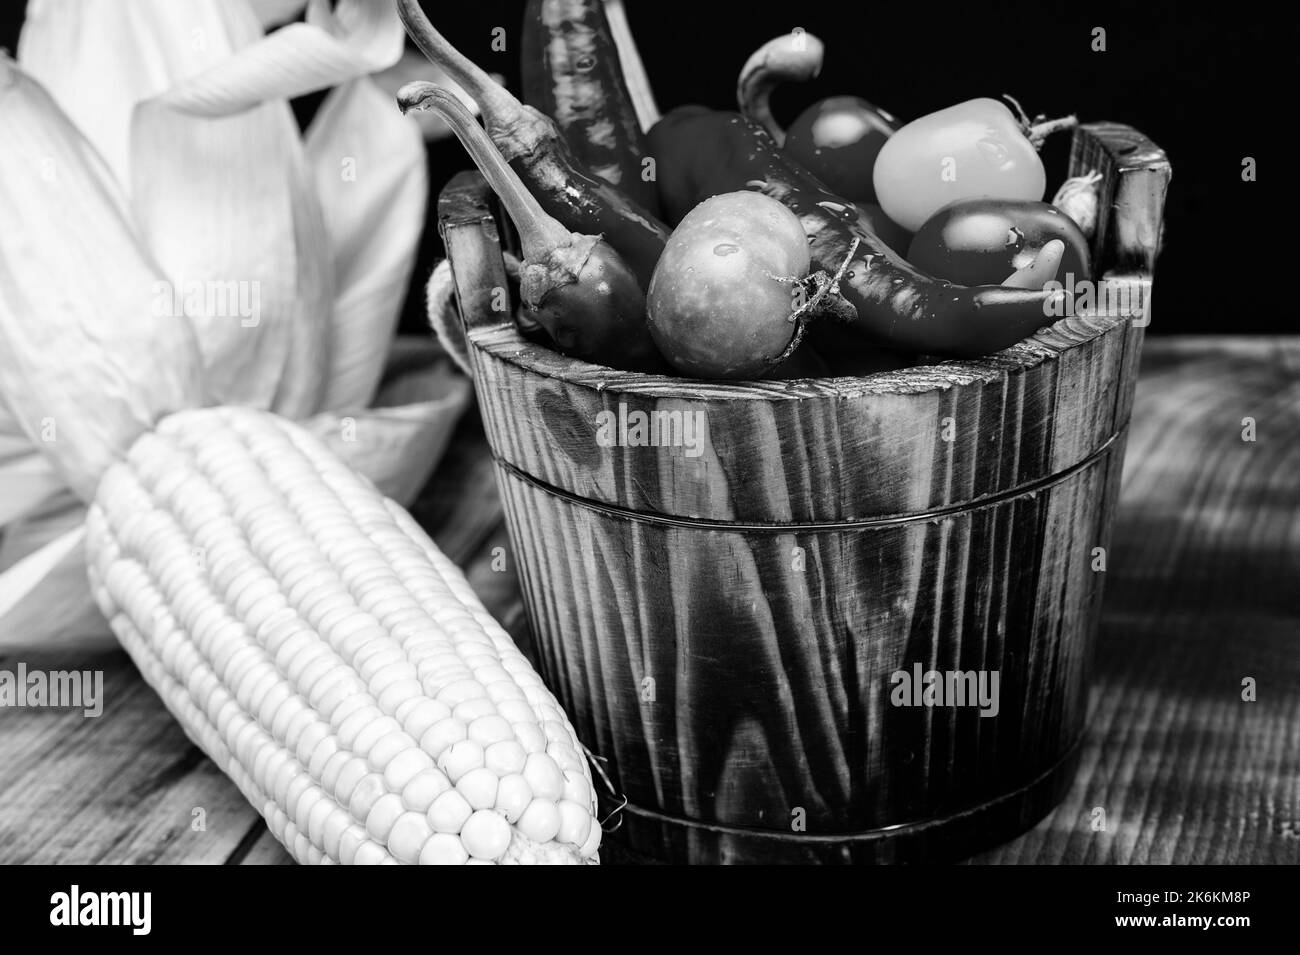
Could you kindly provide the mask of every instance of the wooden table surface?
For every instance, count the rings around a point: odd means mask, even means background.
[[[1105,609],[1096,662],[1090,728],[1074,787],[1055,811],[1022,837],[971,860],[977,863],[1298,863],[1300,855],[1300,338],[1149,338],[1145,348],[1127,450],[1121,506],[1108,559]],[[94,720],[68,710],[0,709],[0,862],[289,864],[290,860],[236,789],[186,738],[122,651],[59,653],[35,649],[0,656],[0,669],[100,669],[104,675],[105,713]],[[463,567],[485,604],[526,649],[527,626],[513,572],[492,570],[494,548],[509,548],[482,432],[471,411],[415,513],[443,549]],[[1247,418],[1254,420],[1254,441],[1242,439]],[[1245,680],[1253,681],[1254,701],[1243,700]]]

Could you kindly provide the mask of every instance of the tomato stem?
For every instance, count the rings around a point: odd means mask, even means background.
[[[825,312],[836,314],[842,313],[841,303],[848,305],[840,297],[839,285],[844,276],[861,240],[855,237],[851,247],[834,276],[830,276],[822,269],[794,282],[805,287],[812,285],[817,290],[803,305],[793,311],[787,320],[797,325],[791,341],[778,357],[770,361],[769,366],[774,367],[788,359],[799,346],[809,322]],[[791,281],[774,276],[780,281]]]

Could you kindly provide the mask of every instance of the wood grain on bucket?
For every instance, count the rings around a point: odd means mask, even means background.
[[[627,373],[572,360],[520,336],[494,290],[508,288],[497,227],[481,179],[466,174],[444,190],[439,214],[471,347],[476,386],[544,676],[629,805],[619,840],[636,854],[675,861],[871,861],[956,856],[1023,830],[1052,806],[1069,782],[1086,720],[1088,680],[1104,576],[1094,565],[1108,546],[1144,322],[1095,312],[1068,317],[996,356],[860,377],[731,384]],[[1148,296],[1169,166],[1158,149],[1128,127],[1098,123],[1076,131],[1071,173],[1102,172],[1096,277],[1134,295]],[[898,705],[899,675],[933,671],[997,675],[997,712],[989,706]],[[623,441],[637,417],[658,427],[655,445]]]

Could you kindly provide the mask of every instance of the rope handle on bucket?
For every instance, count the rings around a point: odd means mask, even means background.
[[[617,791],[603,764],[608,762],[608,758],[594,753],[584,744],[579,742],[582,751],[603,783],[607,792],[619,804],[598,822],[605,833],[612,833],[618,830],[623,823],[623,811],[629,803],[627,796]],[[609,822],[617,817],[616,822],[610,827]]]
[[[464,326],[455,297],[455,284],[450,259],[443,259],[434,267],[426,286],[426,304],[428,319],[437,339],[463,373],[473,378]],[[518,281],[520,270],[520,260],[511,252],[502,250],[507,276]]]

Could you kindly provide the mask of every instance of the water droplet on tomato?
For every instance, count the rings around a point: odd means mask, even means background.
[[[720,243],[714,247],[713,251],[714,255],[723,256],[731,255],[740,252],[740,247],[732,243]]]

